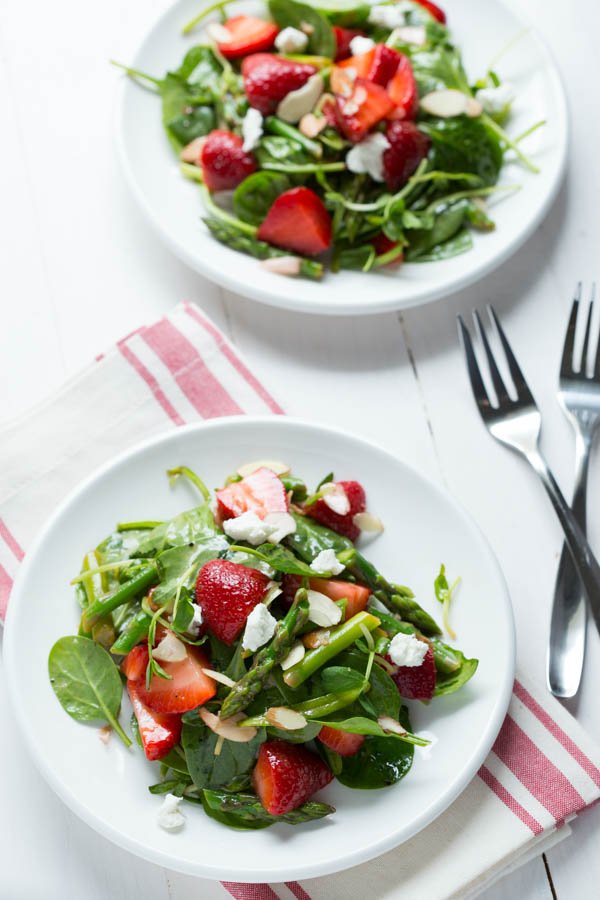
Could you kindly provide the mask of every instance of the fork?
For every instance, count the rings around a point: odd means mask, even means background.
[[[500,341],[508,367],[517,399],[511,399],[493,355],[478,311],[473,313],[477,331],[484,349],[496,397],[496,405],[492,404],[482,378],[470,334],[461,316],[457,316],[459,335],[465,355],[468,372],[474,397],[484,423],[494,438],[522,454],[537,473],[545,487],[563,529],[566,543],[583,587],[597,626],[600,632],[600,567],[575,516],[571,511],[552,473],[539,448],[539,439],[541,428],[541,415],[493,308],[488,306],[489,314]]]
[[[576,437],[575,448],[576,453],[575,480],[572,509],[582,529],[586,530],[586,491],[589,459],[594,436],[600,422],[600,340],[593,359],[590,347],[591,326],[595,289],[593,284],[587,318],[580,363],[575,359],[574,344],[578,318],[584,318],[580,309],[581,293],[580,282],[572,307],[565,339],[560,370],[558,398],[574,428]],[[573,697],[578,691],[585,650],[586,616],[585,599],[567,547],[563,546],[555,587],[547,652],[547,684],[550,691],[558,697]],[[593,374],[588,377],[587,372],[593,363]]]

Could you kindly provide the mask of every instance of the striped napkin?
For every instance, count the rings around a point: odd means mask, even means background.
[[[38,408],[2,432],[3,464],[0,468],[0,620],[4,618],[13,582],[26,548],[60,499],[95,468],[137,441],[185,423],[216,416],[284,412],[269,392],[259,383],[222,334],[193,304],[183,303],[161,321],[130,334]],[[204,900],[232,897],[241,900],[363,900],[364,896],[408,900],[474,896],[501,876],[570,834],[568,821],[600,798],[600,751],[561,705],[519,672],[508,713],[495,745],[477,775],[451,807],[427,828],[400,847],[358,867],[326,877],[274,885],[202,882]]]

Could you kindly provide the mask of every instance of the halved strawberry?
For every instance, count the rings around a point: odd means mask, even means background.
[[[315,74],[318,70],[315,66],[266,53],[257,53],[246,57],[243,61],[241,69],[244,81],[244,89],[250,105],[258,110],[265,116],[273,113],[282,99],[290,92],[303,86],[311,75]]]
[[[141,739],[146,757],[150,760],[157,760],[163,757],[179,742],[182,728],[182,714],[157,713],[142,702],[136,682],[130,680],[127,685],[128,693],[138,724]]]
[[[360,512],[364,512],[366,508],[366,499],[364,489],[357,481],[342,481],[335,483],[344,491],[349,502],[349,511],[343,515],[334,511],[327,503],[324,496],[310,506],[306,507],[306,513],[321,524],[354,541],[358,538],[360,531],[353,521],[353,516]]]
[[[429,12],[436,20],[442,24],[446,24],[446,16],[444,11],[434,3],[429,0],[414,0]]]
[[[360,141],[374,125],[389,115],[394,108],[394,104],[384,88],[361,78],[356,78],[352,92],[348,97],[336,95],[336,115],[339,128],[348,139],[354,142]]]
[[[128,680],[135,681],[142,677],[145,673],[148,662],[148,652],[146,642],[132,648],[132,649],[123,660],[120,667],[122,671]]]
[[[204,181],[210,191],[217,191],[235,188],[242,181],[256,170],[256,164],[252,155],[243,149],[243,141],[239,136],[227,131],[213,130],[207,137],[202,148],[200,158]]]
[[[228,645],[233,644],[245,625],[247,617],[257,604],[262,601],[268,589],[269,579],[259,571],[245,566],[221,559],[214,559],[204,564],[198,575],[195,588],[196,600],[201,606],[204,622],[215,636]]]
[[[247,511],[253,511],[261,518],[272,512],[288,512],[288,503],[285,488],[280,478],[270,469],[266,467],[261,467],[238,482],[233,482],[226,487],[216,492],[218,517],[222,521],[229,518],[236,517]]]
[[[187,645],[187,658],[180,662],[160,662],[161,666],[171,678],[166,679],[153,674],[149,690],[146,686],[146,672],[133,683],[139,699],[154,712],[165,713],[182,713],[202,705],[216,693],[216,682],[202,671],[210,666],[209,661],[199,648]]]
[[[327,726],[323,726],[317,736],[323,744],[343,757],[347,757],[356,755],[364,743],[365,739],[365,735],[356,734]]]
[[[305,187],[296,187],[282,193],[274,202],[258,231],[258,238],[276,246],[304,255],[314,256],[327,250],[331,242],[331,219],[321,199],[311,190]]]
[[[325,763],[314,753],[299,745],[280,740],[271,740],[261,745],[252,778],[254,788],[266,810],[272,815],[280,815],[288,812],[303,804],[316,792],[331,782],[333,775]]]
[[[240,15],[227,20],[223,25],[231,35],[231,40],[223,43],[218,43],[218,48],[225,58],[232,59],[267,50],[271,48],[278,33],[278,29],[276,25],[263,19],[244,15]]]
[[[387,84],[387,91],[397,108],[392,112],[391,118],[400,118],[414,119],[417,115],[419,99],[417,86],[410,61],[405,55],[397,53],[399,59],[392,78]]]
[[[381,85],[385,87],[396,72],[401,58],[401,54],[392,48],[380,43],[373,48],[373,59],[367,75],[365,76],[368,80]]]
[[[408,699],[429,700],[433,697],[436,683],[436,672],[433,651],[429,645],[421,666],[395,666],[395,671],[391,675],[402,697]],[[394,665],[389,656],[385,659]]]
[[[348,29],[333,25],[333,29],[336,39],[337,48],[335,58],[335,63],[346,59],[351,56],[350,43],[354,37],[361,36],[366,36],[364,32],[357,30]]]
[[[417,168],[422,159],[426,158],[430,145],[430,140],[413,122],[402,120],[394,120],[389,123],[386,134],[390,147],[383,152],[383,164],[385,180],[390,190],[397,191],[405,184]]]

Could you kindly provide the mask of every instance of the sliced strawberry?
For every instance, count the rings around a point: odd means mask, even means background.
[[[387,91],[396,106],[391,117],[398,118],[414,119],[417,115],[419,99],[417,86],[410,61],[405,55],[397,53],[399,59],[393,76],[387,84]]]
[[[271,48],[278,33],[278,29],[276,25],[263,19],[242,15],[226,20],[224,26],[231,35],[231,40],[223,43],[218,43],[218,48],[225,58],[232,59],[267,50]]]
[[[366,608],[370,594],[370,590],[366,587],[349,582],[335,579],[315,578],[311,578],[309,581],[311,589],[324,594],[334,601],[336,601],[346,598],[347,602],[344,621],[349,619]]]
[[[351,69],[353,73],[351,77],[367,78],[369,72],[371,68],[375,54],[375,46],[364,53],[351,56],[339,63],[339,69]]]
[[[383,87],[372,83],[362,78],[357,78],[354,83],[354,87],[351,95],[347,97],[336,95],[336,112],[338,125],[340,129],[348,139],[354,142],[360,141],[374,125],[391,113],[394,107],[393,102]]]
[[[342,481],[337,483],[344,491],[349,501],[350,509],[345,515],[341,515],[330,508],[323,497],[319,499],[312,505],[306,508],[307,514],[323,525],[354,541],[358,538],[360,531],[353,521],[353,516],[360,512],[364,512],[366,508],[366,499],[364,489],[357,481]]]
[[[391,674],[400,694],[407,699],[429,700],[433,697],[436,683],[436,672],[433,651],[429,645],[421,666],[395,666],[395,672]],[[389,657],[385,657],[387,661],[394,665]]]
[[[157,760],[163,757],[179,742],[182,728],[182,714],[163,714],[155,712],[141,701],[136,682],[128,681],[127,687],[130,701],[138,723],[139,731],[146,757],[150,760]]]
[[[253,511],[261,518],[272,512],[288,512],[288,503],[285,488],[280,478],[270,469],[266,467],[261,467],[238,482],[233,482],[226,487],[216,492],[218,517],[222,521],[229,518],[236,517],[247,511]]]
[[[217,191],[235,188],[242,181],[256,170],[256,164],[252,155],[243,150],[243,141],[239,136],[227,131],[213,130],[207,137],[202,149],[200,159],[204,181],[210,191]]]
[[[150,688],[146,687],[146,673],[133,682],[140,701],[156,713],[182,713],[202,705],[216,693],[215,681],[203,673],[203,668],[210,668],[209,661],[198,647],[187,646],[187,658],[179,662],[161,662],[160,665],[171,678],[166,679],[156,675],[152,676]]]
[[[337,26],[333,26],[333,30],[335,35],[337,48],[335,58],[335,63],[346,59],[351,56],[350,44],[353,39],[358,36],[366,36],[364,32],[357,30],[348,29]]]
[[[427,10],[436,20],[442,24],[446,24],[446,16],[444,11],[434,3],[429,0],[415,0],[418,4]]]
[[[120,668],[128,680],[135,681],[142,677],[145,673],[148,662],[148,652],[146,643],[145,642],[132,648],[132,649],[123,660]]]
[[[395,74],[401,59],[401,54],[392,48],[380,43],[373,48],[373,59],[367,75],[365,77],[369,80],[385,87]]]
[[[422,159],[426,158],[430,145],[430,140],[412,121],[396,120],[389,123],[386,134],[390,147],[383,152],[383,164],[385,180],[390,190],[396,191],[404,185],[417,168]]]
[[[323,726],[317,736],[320,741],[327,747],[343,757],[347,757],[356,755],[364,743],[365,739],[365,735],[356,734],[327,726]]]
[[[394,241],[389,238],[382,232],[370,241],[378,256],[386,254],[393,250],[397,250],[397,254],[385,265],[393,265],[401,262],[403,258],[402,250],[402,246],[400,242]]]
[[[321,110],[329,125],[337,129],[336,103],[329,99],[323,103]]]
[[[258,231],[258,238],[276,246],[304,255],[314,256],[327,250],[331,242],[331,222],[330,217],[321,199],[312,191],[305,187],[295,187],[281,194],[274,202]]]
[[[221,559],[214,559],[204,564],[197,577],[195,589],[197,603],[201,605],[204,622],[216,637],[228,645],[232,645],[244,627],[247,617],[257,604],[262,601],[268,589],[269,579],[259,571],[245,566]]]
[[[280,815],[288,812],[303,804],[316,792],[331,782],[333,775],[325,763],[314,753],[300,745],[280,740],[271,740],[261,745],[252,778],[254,788],[266,810],[272,815]]]
[[[246,57],[242,64],[242,73],[244,81],[244,89],[250,105],[258,110],[265,116],[274,113],[280,101],[290,92],[303,86],[311,75],[315,74],[317,70],[315,66],[266,53],[257,53]]]

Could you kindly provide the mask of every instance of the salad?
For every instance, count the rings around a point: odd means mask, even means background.
[[[393,3],[327,5],[329,0],[268,0],[263,18],[229,11],[234,0],[218,0],[186,26],[185,33],[202,28],[198,44],[190,48],[178,67],[161,78],[124,66],[130,76],[156,92],[162,103],[162,118],[167,137],[179,158],[183,175],[199,183],[206,214],[204,222],[217,241],[262,260],[262,265],[278,274],[321,278],[326,260],[334,272],[341,269],[376,270],[406,261],[429,261],[449,258],[472,248],[472,229],[487,231],[495,227],[486,210],[486,195],[519,187],[496,184],[507,153],[534,171],[538,170],[520,149],[520,141],[542,122],[513,141],[503,128],[515,95],[493,70],[477,82],[469,81],[441,9],[429,0],[403,0]]]
[[[105,721],[99,736],[107,742],[113,731],[129,747],[135,740],[149,760],[159,762],[160,773],[149,792],[164,795],[157,819],[166,830],[183,826],[182,801],[200,805],[208,816],[232,828],[259,829],[278,823],[299,824],[330,815],[335,809],[312,796],[336,778],[349,788],[380,789],[400,781],[411,768],[414,752],[430,742],[412,731],[405,699],[426,701],[455,692],[474,675],[478,663],[443,641],[439,625],[417,602],[409,588],[388,581],[356,547],[362,531],[381,532],[383,524],[366,509],[365,493],[359,482],[326,476],[313,493],[283,462],[263,461],[242,465],[216,492],[216,504],[201,479],[185,466],[169,471],[170,478],[187,477],[198,489],[201,503],[167,521],[126,521],[84,557],[80,573],[73,580],[82,615],[78,634],[59,638],[49,653],[49,675],[52,688],[66,712],[78,721]],[[447,629],[451,591],[443,566],[434,584]],[[129,736],[118,720],[124,683],[133,709]]]

